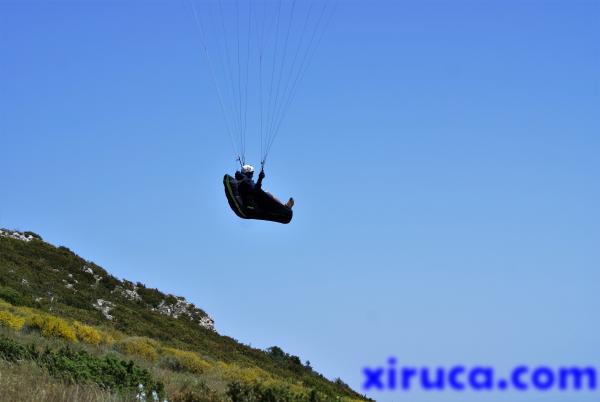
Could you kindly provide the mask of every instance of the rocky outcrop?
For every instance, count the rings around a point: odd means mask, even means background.
[[[29,242],[36,238],[33,234],[23,233],[21,232],[8,230],[4,229],[0,229],[0,237],[7,237],[27,242]]]
[[[164,300],[155,308],[151,309],[165,315],[175,318],[186,317],[195,322],[202,327],[214,331],[214,320],[196,307],[195,305],[189,302],[184,297],[170,296],[175,299],[175,303],[170,303]]]
[[[113,319],[113,317],[110,313],[112,309],[113,309],[115,305],[111,302],[106,300],[101,299],[97,299],[95,303],[91,305],[101,312],[106,319],[111,320]]]
[[[53,265],[46,268],[62,277],[57,282],[74,293],[77,293],[79,297],[89,297],[89,302],[96,309],[108,320],[114,320],[114,308],[131,303],[136,303],[138,308],[147,309],[172,318],[188,320],[201,327],[214,331],[214,320],[203,311],[182,297],[162,293],[156,289],[148,289],[141,283],[136,284],[127,280],[120,280],[110,275],[102,268],[90,261],[81,259],[81,263],[78,267]],[[39,241],[45,245],[49,245],[64,252],[73,253],[65,247],[57,247],[43,241],[40,236],[32,232],[23,232],[5,229],[0,229],[0,236],[26,242]],[[30,287],[30,282],[23,277],[20,285]],[[41,295],[35,295],[41,303],[44,299]]]

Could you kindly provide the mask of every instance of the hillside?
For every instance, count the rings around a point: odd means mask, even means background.
[[[310,365],[276,347],[263,350],[252,348],[217,332],[213,320],[207,313],[180,297],[163,293],[138,282],[117,279],[101,267],[80,257],[66,247],[57,247],[46,242],[37,234],[3,229],[0,233],[0,367],[0,377],[5,381],[17,372],[28,373],[38,379],[43,372],[47,379],[45,385],[50,389],[60,382],[62,389],[80,385],[90,400],[128,400],[139,396],[140,387],[146,386],[147,394],[173,401],[295,401],[366,400],[340,380],[330,381],[313,370]],[[17,387],[32,380],[14,380],[11,386]],[[115,374],[115,367],[129,374]],[[0,387],[7,388],[7,383],[0,382]],[[69,364],[57,363],[66,360]]]

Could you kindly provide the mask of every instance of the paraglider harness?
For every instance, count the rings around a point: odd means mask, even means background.
[[[252,181],[252,178],[237,170],[234,178],[226,174],[223,180],[226,197],[231,208],[238,217],[245,219],[254,219],[271,221],[286,224],[291,221],[293,214],[292,210],[278,201],[270,194],[262,190],[262,180],[264,177],[264,161],[261,165],[261,172],[258,180],[256,184]]]

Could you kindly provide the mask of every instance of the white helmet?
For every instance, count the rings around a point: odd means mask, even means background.
[[[242,167],[242,173],[253,173],[254,171],[254,167],[250,165],[245,165],[243,166]]]

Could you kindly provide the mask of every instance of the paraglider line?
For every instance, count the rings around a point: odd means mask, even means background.
[[[211,58],[208,49],[204,36],[204,31],[193,0],[189,0],[192,7],[195,22],[200,34],[201,41],[201,45],[204,51],[208,64],[211,76],[217,92],[219,100],[220,105],[226,125],[226,131],[228,132],[231,143],[234,153],[238,155],[239,159],[239,153],[235,145],[230,127],[230,125],[224,105],[223,100],[222,94],[215,75]]]

